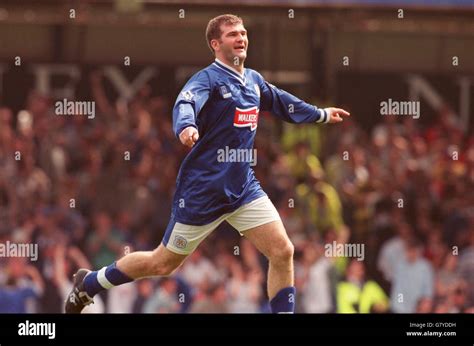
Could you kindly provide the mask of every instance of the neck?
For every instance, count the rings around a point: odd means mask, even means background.
[[[217,60],[221,63],[233,69],[239,73],[239,74],[243,74],[244,70],[244,65],[242,60],[239,65],[235,65],[229,62],[225,59],[221,57],[216,57],[216,61]]]

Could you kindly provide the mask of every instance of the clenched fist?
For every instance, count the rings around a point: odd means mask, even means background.
[[[197,129],[192,126],[190,126],[181,131],[179,138],[182,144],[192,148],[199,138],[199,134]]]

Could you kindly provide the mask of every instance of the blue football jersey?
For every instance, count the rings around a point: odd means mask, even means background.
[[[325,110],[309,104],[265,81],[259,73],[246,67],[242,75],[217,59],[211,65],[193,75],[180,92],[173,109],[173,130],[177,137],[188,125],[198,129],[199,139],[182,162],[178,175],[172,209],[172,217],[177,222],[190,225],[205,225],[255,199],[266,195],[255,176],[249,160],[235,160],[235,153],[252,152],[260,111],[269,111],[285,121],[293,123],[322,123],[330,121]]]

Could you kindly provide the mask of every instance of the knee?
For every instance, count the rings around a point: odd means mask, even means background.
[[[269,259],[272,263],[277,264],[282,263],[282,264],[291,262],[293,259],[294,251],[294,247],[292,243],[288,240],[283,243],[272,248],[269,258]]]

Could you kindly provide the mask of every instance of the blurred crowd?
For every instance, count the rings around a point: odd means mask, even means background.
[[[459,125],[456,116],[447,108],[426,125],[413,118],[387,115],[370,131],[357,125],[357,116],[339,125],[285,125],[268,113],[261,113],[256,143],[258,161],[255,169],[257,177],[279,211],[289,235],[295,246],[295,267],[297,294],[297,312],[306,313],[415,313],[474,312],[474,136]],[[22,111],[17,112],[0,105],[0,242],[38,244],[38,261],[15,257],[0,257],[0,312],[62,312],[64,299],[71,287],[72,274],[80,267],[99,269],[132,251],[154,249],[160,242],[169,219],[177,171],[188,149],[179,143],[172,131],[171,110],[174,100],[152,95],[152,87],[146,86],[129,101],[112,103],[106,96],[101,73],[93,71],[89,81],[98,114],[93,120],[82,114],[55,116],[52,99],[31,91]],[[252,313],[269,311],[266,284],[267,262],[248,241],[225,223],[210,236],[172,277],[138,280],[100,294],[85,312],[181,313],[206,312]],[[333,256],[330,247],[336,244],[363,245],[363,257]]]

